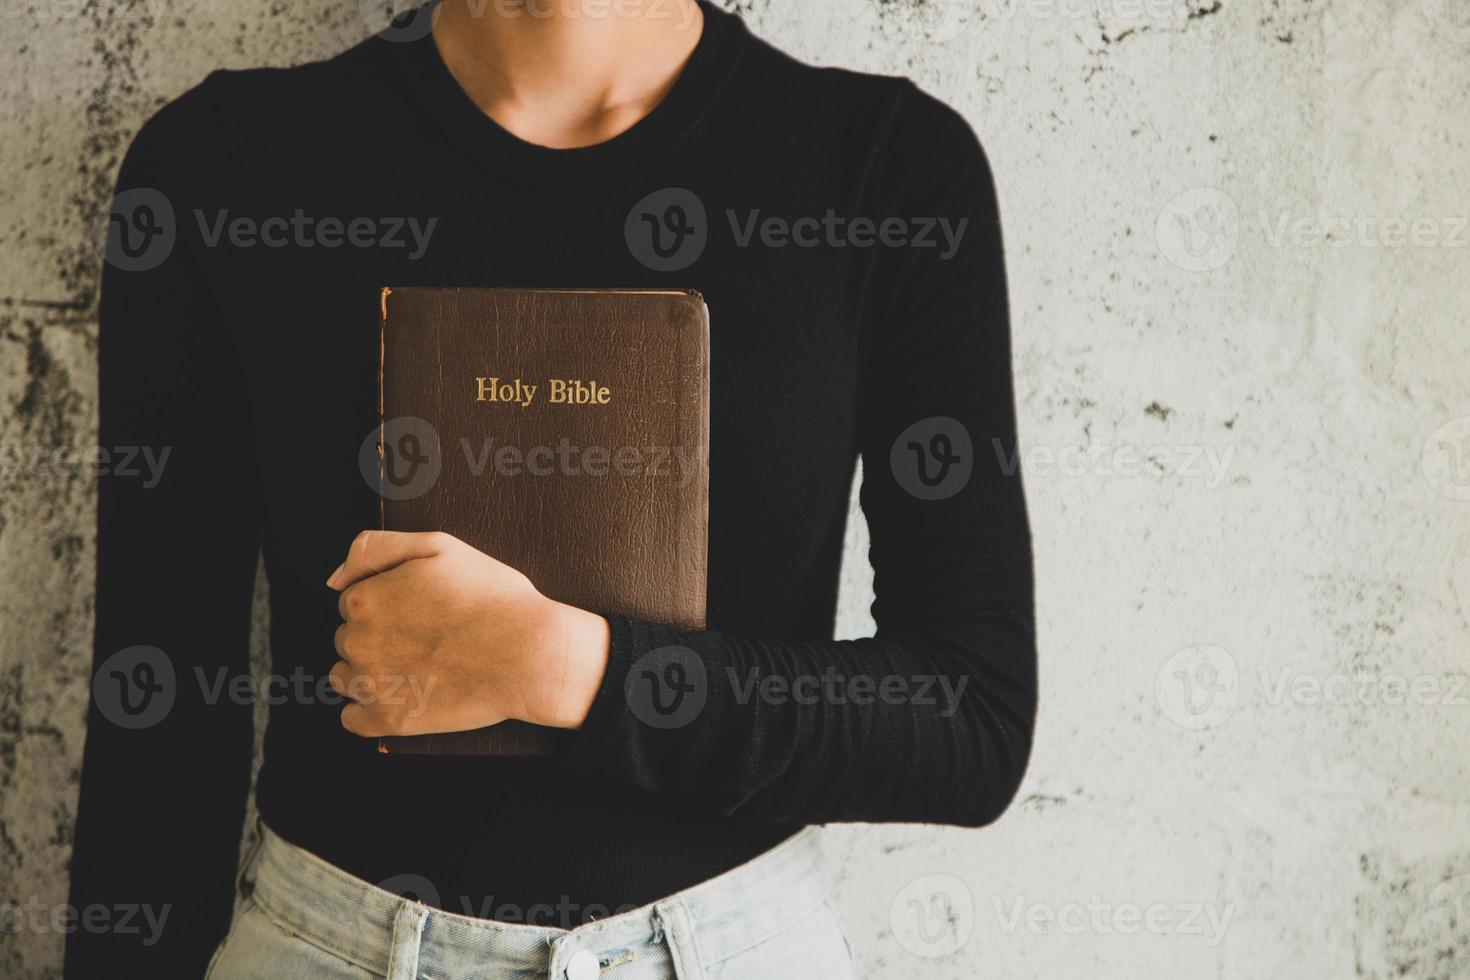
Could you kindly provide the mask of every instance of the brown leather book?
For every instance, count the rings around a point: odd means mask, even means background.
[[[704,299],[694,291],[615,289],[507,289],[391,287],[382,291],[379,476],[383,529],[409,531],[444,530],[526,574],[544,595],[598,613],[618,613],[699,629],[705,621],[708,506],[709,326]],[[515,721],[475,731],[382,739],[380,751],[409,754],[537,755],[550,753],[560,732]]]

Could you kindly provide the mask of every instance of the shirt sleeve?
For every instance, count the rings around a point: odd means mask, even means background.
[[[111,212],[99,315],[100,443],[93,677],[71,870],[70,902],[75,919],[66,941],[66,977],[200,977],[229,923],[252,756],[252,710],[248,699],[231,696],[231,680],[249,675],[249,627],[261,521],[245,383],[209,291],[192,215],[198,177],[211,169],[195,156],[206,83],[147,122],[122,164]]]
[[[876,217],[901,218],[915,231],[932,218],[933,247],[878,245],[868,281],[860,414],[862,506],[869,525],[875,580],[875,636],[848,641],[805,642],[693,630],[614,616],[607,676],[590,714],[565,751],[568,766],[610,775],[646,790],[683,797],[722,815],[767,822],[900,821],[980,826],[997,819],[1015,795],[1029,755],[1037,699],[1031,543],[1018,459],[1006,288],[998,208],[989,165],[972,131],[959,115],[905,83],[888,142],[874,172]]]

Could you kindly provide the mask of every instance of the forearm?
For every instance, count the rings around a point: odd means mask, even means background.
[[[1027,760],[1035,702],[1034,651],[1028,612],[961,622],[915,635],[826,642],[783,642],[691,631],[613,616],[612,656],[596,703],[562,761],[572,769],[615,775],[641,789],[700,800],[717,813],[754,820],[789,823],[836,821],[909,821],[980,825],[996,818],[1015,792]]]
[[[69,903],[77,922],[67,938],[65,976],[88,980],[103,976],[121,978],[200,977],[214,947],[226,933],[232,910],[232,884],[243,821],[251,745],[249,716],[182,738],[168,736],[169,744],[110,741],[106,733],[89,739],[83,770],[81,796],[74,840]],[[107,726],[94,718],[93,731]]]
[[[233,874],[244,816],[253,740],[251,703],[232,695],[241,676],[248,677],[249,620],[256,542],[245,513],[211,537],[195,533],[217,471],[194,453],[192,441],[178,449],[155,488],[104,482],[101,493],[95,652],[71,879],[71,903],[82,923],[68,938],[68,976],[197,976],[230,921]],[[103,917],[105,928],[86,928],[86,915]]]

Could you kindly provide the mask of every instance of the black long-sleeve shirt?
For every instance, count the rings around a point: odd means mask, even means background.
[[[229,682],[246,675],[253,572],[262,551],[269,579],[274,683],[257,803],[277,833],[369,882],[417,874],[450,910],[517,920],[541,904],[540,923],[564,926],[673,892],[756,856],[808,822],[913,820],[978,826],[997,818],[1015,792],[1027,760],[1036,698],[1030,539],[1018,472],[1001,233],[988,162],[962,117],[902,80],[801,65],[751,36],[737,18],[707,6],[703,38],[672,92],[648,117],[607,144],[557,151],[522,142],[483,115],[452,79],[429,39],[405,31],[297,69],[217,72],[148,121],[124,161],[100,314],[101,446],[169,450],[158,482],[113,475],[100,480],[96,661],[105,671],[90,715],[72,874],[72,903],[169,907],[162,938],[78,929],[68,940],[69,976],[196,976],[225,931],[250,770],[252,705]],[[697,288],[711,309],[712,362],[708,632],[614,617],[608,677],[584,727],[550,760],[387,757],[339,726],[340,702],[321,684],[335,661],[336,595],[322,584],[358,531],[377,525],[377,500],[358,463],[377,422],[378,294],[383,284]],[[704,665],[703,710],[679,729],[647,725],[623,693],[631,664],[669,644],[694,650]],[[877,636],[831,640],[849,490],[859,458],[875,575]],[[666,262],[637,239],[639,201],[677,244],[668,188],[684,189],[682,224],[703,225],[706,240]],[[172,700],[142,726],[110,692],[132,682]]]

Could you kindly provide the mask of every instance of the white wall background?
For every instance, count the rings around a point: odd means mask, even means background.
[[[1470,976],[1470,359],[1470,2],[1462,0],[740,0],[753,29],[803,59],[911,76],[971,119],[994,163],[1007,225],[1021,425],[1038,558],[1043,707],[1031,772],[1015,808],[989,831],[848,827],[828,831],[843,912],[863,971],[876,978],[1446,978]],[[87,690],[94,487],[83,475],[15,464],[14,448],[86,446],[94,439],[96,252],[88,235],[130,136],[150,112],[216,68],[299,62],[336,52],[368,33],[355,2],[228,0],[8,0],[0,15],[0,423],[0,587],[0,903],[63,903]],[[0,976],[46,976],[58,970],[61,935],[25,929],[0,939]],[[843,605],[843,633],[863,631],[867,598],[859,527]]]

